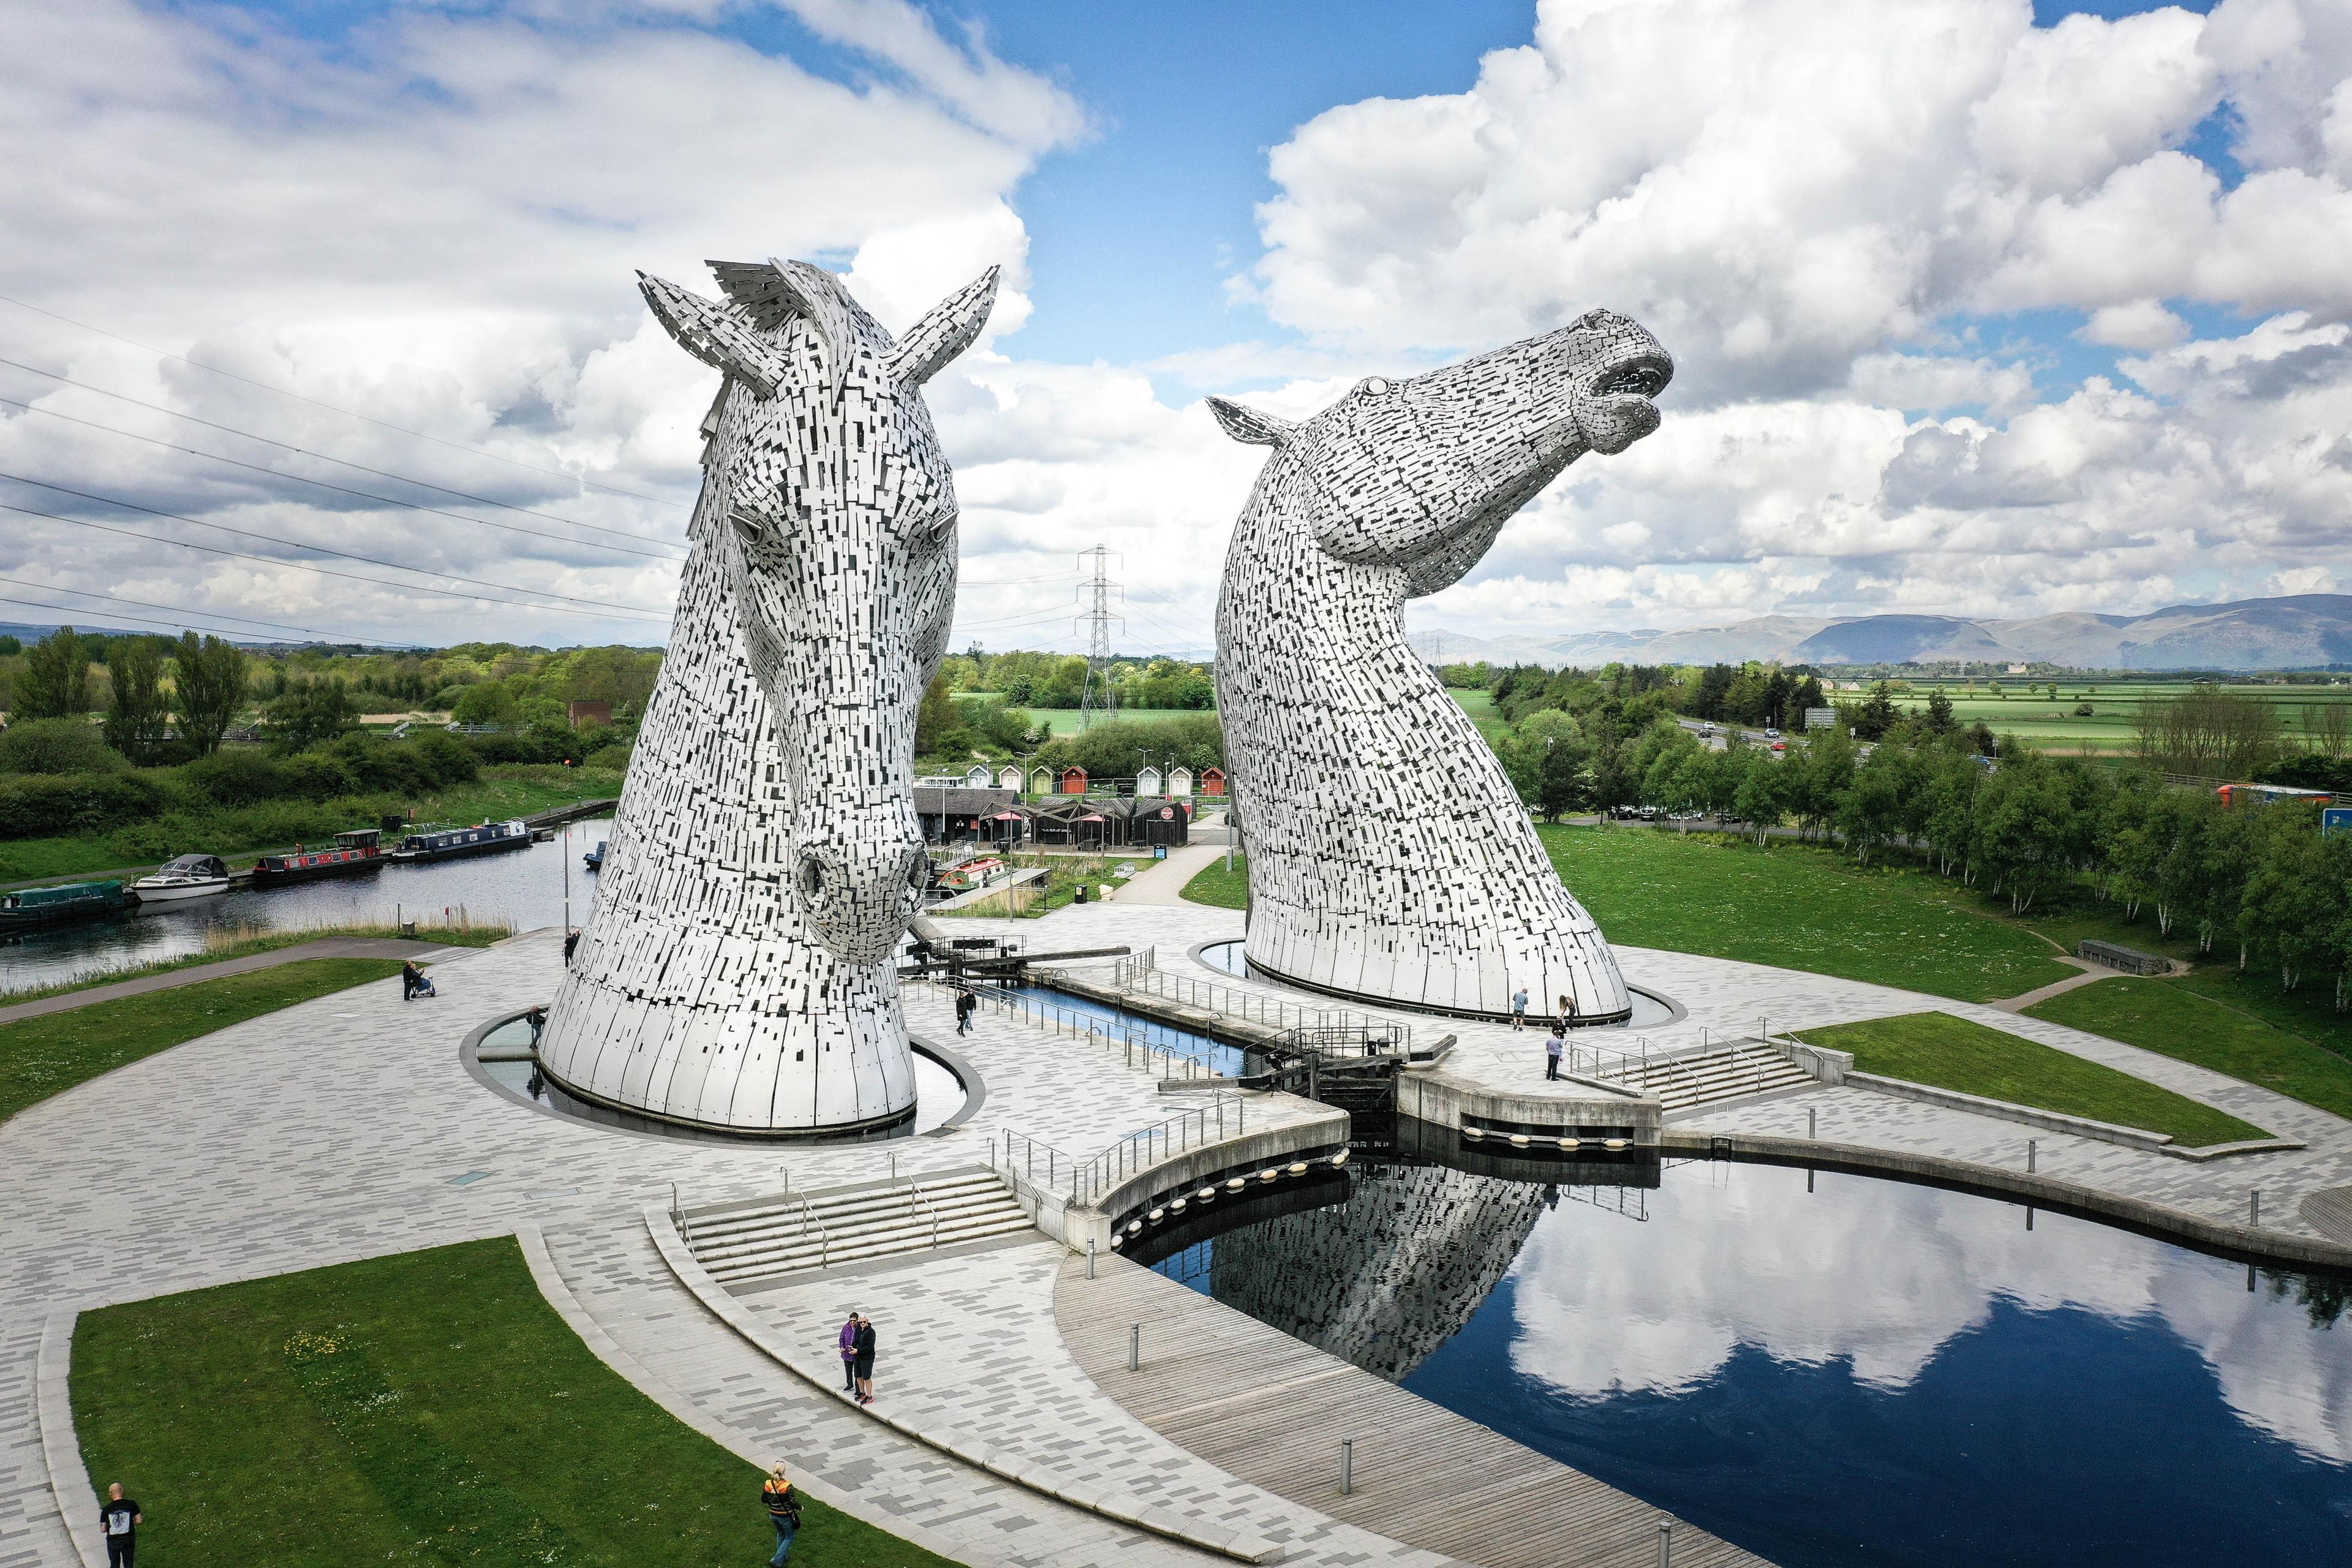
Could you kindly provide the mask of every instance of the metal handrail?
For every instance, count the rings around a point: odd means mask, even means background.
[[[820,1243],[820,1267],[829,1267],[830,1234],[816,1215],[809,1200],[804,1197],[798,1200],[803,1218],[802,1235],[804,1239],[809,1226],[814,1225]]]
[[[1013,1145],[1016,1139],[1023,1144],[1020,1173],[1034,1182],[1034,1154],[1042,1151],[1048,1154],[1048,1169],[1045,1184],[1049,1190],[1058,1186],[1060,1164],[1067,1163],[1075,1170],[1079,1163],[1075,1157],[1027,1134],[1007,1128],[1003,1131],[1004,1168],[1008,1174],[1013,1173],[1016,1162]],[[995,1166],[998,1152],[997,1142],[992,1139],[989,1146],[992,1169]]]
[[[984,985],[963,985],[982,1001],[1009,1014],[1019,1014],[1037,1026],[1052,1028],[1055,1033],[1090,1039],[1098,1046],[1121,1043],[1126,1066],[1140,1065],[1149,1071],[1155,1055],[1163,1065],[1162,1078],[1193,1079],[1223,1076],[1198,1058],[1152,1045],[1145,1036],[1145,1026],[1132,1024],[1111,1026],[1110,1021],[1076,1007],[1024,996],[1018,996]],[[960,988],[929,976],[909,977],[910,982],[956,989]]]
[[[939,1231],[940,1218],[937,1209],[921,1194],[919,1184],[910,1176],[908,1191],[911,1199],[910,1213],[918,1205],[922,1212],[929,1215],[931,1223],[931,1245],[935,1249],[939,1244]]]
[[[1185,1005],[1202,1006],[1217,1013],[1286,1028],[1300,1026],[1356,1027],[1401,1031],[1408,1053],[1411,1048],[1412,1025],[1344,1007],[1306,1007],[1284,1002],[1263,993],[1157,970],[1156,965],[1132,970],[1114,969],[1113,984],[1119,989],[1146,992]]]
[[[1220,1094],[1207,1106],[1189,1109],[1151,1126],[1126,1134],[1072,1172],[1071,1202],[1091,1199],[1126,1177],[1165,1158],[1209,1142],[1209,1118],[1214,1113],[1217,1140],[1225,1138],[1225,1110],[1229,1102],[1234,1110],[1234,1137],[1245,1131],[1245,1102],[1239,1097]],[[1153,1155],[1155,1144],[1167,1144],[1167,1155]]]

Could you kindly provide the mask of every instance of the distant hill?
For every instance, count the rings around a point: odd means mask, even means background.
[[[2091,668],[2268,670],[2352,664],[2352,595],[2305,595],[2202,605],[2177,605],[2135,616],[2074,612],[2020,620],[1978,619],[1911,614],[1830,618],[1770,616],[1707,629],[1581,634],[1548,642],[1522,637],[1478,639],[1448,631],[1415,634],[1412,646],[1425,653],[1442,647],[1442,659],[1591,666],[1607,662],[1708,664],[1759,659],[1827,665],[1950,661],[2049,663]]]

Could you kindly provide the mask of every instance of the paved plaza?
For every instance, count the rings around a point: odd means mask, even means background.
[[[1130,1416],[1083,1372],[1054,1325],[1055,1246],[1030,1237],[945,1258],[889,1259],[858,1272],[743,1294],[764,1341],[756,1344],[705,1312],[658,1255],[644,1217],[678,1194],[695,1205],[869,1179],[895,1154],[902,1173],[971,1167],[1007,1128],[1083,1152],[1169,1115],[1171,1097],[1121,1056],[985,1011],[959,1047],[987,1079],[987,1100],[960,1131],[887,1143],[793,1148],[690,1142],[582,1125],[489,1090],[460,1067],[459,1044],[473,1026],[551,992],[559,971],[553,931],[442,958],[439,998],[404,1004],[390,980],[316,1000],[194,1040],[35,1106],[0,1128],[10,1201],[0,1212],[0,1568],[67,1568],[79,1562],[55,1505],[35,1409],[37,1348],[53,1316],[100,1305],[483,1237],[529,1233],[551,1292],[611,1363],[681,1415],[751,1459],[793,1454],[814,1493],[971,1564],[1229,1562],[1010,1481],[948,1451],[982,1439],[1045,1468],[1188,1511],[1203,1525],[1276,1542],[1286,1562],[1433,1563],[1440,1559],[1260,1489],[1182,1450]],[[1646,1033],[1654,1052],[1769,1021],[1774,1031],[1937,1007],[2141,1074],[2309,1146],[2198,1163],[1852,1089],[1818,1087],[1701,1109],[1674,1126],[1803,1135],[1810,1109],[1822,1138],[2021,1168],[2031,1136],[2043,1172],[2221,1219],[2239,1219],[2259,1186],[2265,1225],[2311,1235],[2299,1198],[2352,1183],[2352,1125],[2294,1101],[2169,1059],[2006,1012],[1806,974],[1663,952],[1620,950],[1628,980],[1687,1007],[1687,1016]],[[1189,957],[1195,945],[1241,934],[1238,911],[1116,900],[1025,921],[959,923],[1022,937],[1035,950],[1150,944],[1162,970],[1233,984]],[[907,1430],[883,1424],[826,1391],[832,1328],[845,1306],[864,1308],[891,1334],[879,1390]],[[1461,1037],[1447,1070],[1507,1088],[1542,1082],[1541,1035],[1414,1018],[1416,1031]],[[916,1033],[946,1042],[953,1025],[938,987],[911,986],[907,1005]]]

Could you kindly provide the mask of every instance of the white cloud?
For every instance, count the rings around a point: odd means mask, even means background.
[[[2084,341],[2104,346],[2143,351],[2171,347],[2189,335],[2188,324],[2157,300],[2146,300],[2104,307],[2093,313],[2080,334]]]

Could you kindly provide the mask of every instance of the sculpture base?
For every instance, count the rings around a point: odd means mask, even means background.
[[[901,1110],[861,1121],[803,1127],[761,1127],[720,1123],[668,1114],[593,1093],[551,1073],[541,1062],[539,1068],[548,1080],[573,1099],[646,1121],[692,1131],[697,1133],[762,1144],[853,1142],[892,1134],[914,1121],[918,1109],[912,1101]]]
[[[1493,1011],[1445,1005],[1345,989],[1293,977],[1251,956],[1246,960],[1250,973],[1295,989],[1377,1007],[1471,1021],[1510,1023],[1515,1016],[1510,1011]],[[1630,1003],[1625,1008],[1605,1014],[1577,1015],[1567,1020],[1570,1027],[1622,1026],[1631,1021],[1633,1010]],[[1531,1023],[1552,1021],[1556,1015],[1532,1011],[1524,1016]]]

